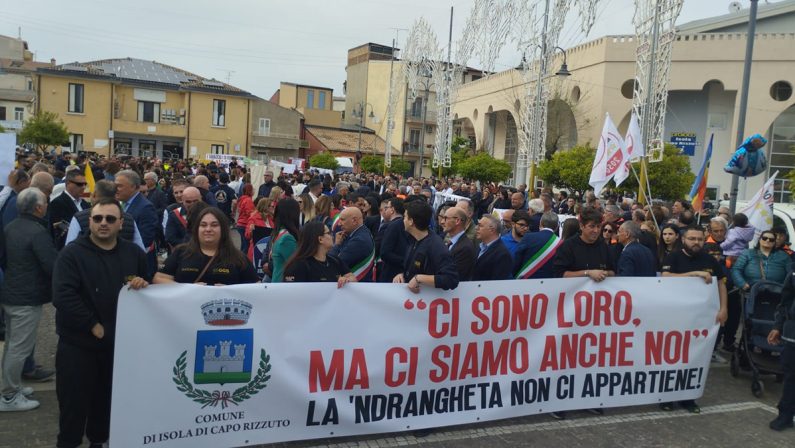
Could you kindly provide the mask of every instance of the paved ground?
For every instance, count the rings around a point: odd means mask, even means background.
[[[768,429],[766,424],[776,416],[775,405],[782,386],[772,377],[765,377],[766,395],[758,400],[750,393],[750,377],[747,373],[732,379],[727,366],[714,364],[705,393],[701,401],[702,415],[691,415],[684,411],[662,412],[655,406],[645,406],[611,409],[601,418],[585,413],[573,413],[568,420],[556,421],[545,415],[527,417],[474,425],[444,428],[424,438],[415,438],[412,433],[385,434],[366,437],[334,439],[278,444],[274,446],[289,448],[300,448],[317,446],[356,447],[422,446],[432,448],[455,447],[486,447],[563,446],[568,448],[621,447],[789,447],[795,446],[795,430],[777,433]],[[0,413],[0,448],[33,448],[54,446],[58,414],[53,382],[32,385],[36,390],[35,397],[43,404],[39,409],[24,413]],[[55,338],[52,308],[47,305],[40,328],[36,361],[48,368],[54,367]]]

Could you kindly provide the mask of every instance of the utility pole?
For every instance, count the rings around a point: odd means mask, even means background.
[[[744,138],[749,86],[750,82],[751,66],[753,56],[753,52],[758,5],[758,0],[751,0],[747,37],[747,41],[742,83],[742,89],[740,101],[738,118],[736,147],[739,147],[743,142]],[[735,214],[738,193],[739,179],[739,175],[733,173],[732,178],[730,194],[730,214]]]

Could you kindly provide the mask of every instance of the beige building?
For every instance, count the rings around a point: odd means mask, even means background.
[[[37,69],[36,89],[39,93],[37,109],[55,112],[62,118],[70,132],[70,145],[73,150],[82,150],[107,155],[115,154],[202,159],[208,154],[226,154],[247,156],[252,135],[249,131],[252,100],[256,98],[248,92],[213,79],[207,79],[180,69],[153,61],[126,58],[67,64]]]
[[[276,160],[285,162],[290,158],[296,158],[299,154],[299,149],[307,147],[307,142],[302,136],[303,131],[302,127],[303,117],[298,111],[282,107],[270,101],[257,98],[251,101],[251,117],[250,128],[252,132],[250,157],[261,161]]]
[[[305,124],[330,127],[339,127],[342,122],[342,113],[334,109],[333,89],[329,88],[285,82],[281,82],[279,89],[270,100],[282,107],[298,111],[304,118]]]
[[[673,50],[664,140],[671,143],[675,134],[686,135],[696,143],[690,158],[692,171],[698,171],[711,135],[715,138],[708,184],[717,197],[730,192],[731,176],[722,170],[736,148],[737,124],[745,48],[748,10],[680,25]],[[566,50],[571,77],[552,80],[547,149],[564,150],[576,144],[597,144],[605,116],[608,112],[622,133],[627,129],[631,109],[637,44],[633,36],[605,36]],[[740,181],[739,199],[749,198],[761,187],[767,176],[778,170],[780,178],[795,166],[795,98],[791,95],[795,76],[795,0],[760,6],[758,30],[755,42],[746,124],[743,136],[759,132],[771,140],[765,148],[770,166],[766,174]],[[524,99],[523,77],[517,70],[508,70],[462,86],[453,110],[457,119],[457,131],[475,139],[477,147],[491,151],[496,156],[516,165],[518,111]],[[776,185],[778,202],[790,202],[785,180]],[[525,183],[527,178],[523,170],[515,169],[514,183]]]
[[[34,87],[35,72],[37,68],[51,66],[51,63],[42,63],[33,61],[33,54],[29,51],[27,42],[20,39],[4,36],[0,36],[0,126],[7,131],[19,132],[22,128],[24,121],[29,119],[34,112],[36,95]]]
[[[367,43],[348,50],[346,90],[345,123],[350,126],[363,126],[374,131],[382,139],[386,139],[386,121],[390,81],[390,76],[401,76],[405,63],[399,60],[392,61],[393,47],[371,43]],[[390,142],[393,148],[393,157],[403,155],[412,167],[412,172],[418,173],[420,149],[423,153],[423,175],[430,175],[432,150],[435,137],[437,116],[436,95],[433,85],[428,78],[423,78],[421,82],[425,88],[420,88],[415,99],[411,100],[406,83],[402,83],[397,95],[397,106],[395,112],[395,127]],[[467,69],[464,74],[464,83],[481,78],[481,72],[473,69]],[[424,108],[427,96],[427,112]]]

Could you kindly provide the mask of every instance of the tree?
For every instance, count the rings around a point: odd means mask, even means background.
[[[556,151],[550,159],[542,161],[539,165],[537,170],[537,174],[546,184],[550,184],[565,189],[573,191],[582,192],[590,188],[588,183],[592,166],[596,153],[596,149],[587,146],[576,146],[566,151]]]
[[[5,133],[6,131],[4,130],[6,129],[1,126],[0,127],[0,133]]]
[[[339,163],[334,156],[334,155],[329,152],[321,152],[310,157],[309,161],[310,163],[310,167],[322,168],[326,169],[335,170],[339,167]]]
[[[680,149],[673,145],[665,144],[663,159],[659,162],[647,163],[648,178],[653,197],[667,200],[684,199],[689,192],[695,179],[695,175],[691,172],[689,157],[682,154]],[[637,191],[638,187],[637,178],[632,174],[617,189],[629,191]],[[640,175],[640,162],[633,164],[635,171]]]
[[[361,158],[359,162],[360,169],[364,172],[369,173],[380,174],[384,173],[384,158],[378,156],[368,155]],[[406,173],[410,168],[410,164],[402,158],[391,158],[391,166],[386,172],[401,174]]]
[[[510,177],[512,170],[510,164],[502,160],[496,159],[483,150],[469,157],[457,164],[456,171],[463,177],[469,179],[477,180],[481,182],[498,182],[506,180]]]
[[[451,167],[442,167],[442,176],[446,177],[450,177],[456,174],[460,174],[458,168],[461,163],[472,155],[472,151],[470,147],[470,141],[466,137],[456,136],[451,143]]]
[[[69,143],[69,132],[63,121],[59,117],[56,113],[45,111],[37,113],[25,123],[18,137],[20,144],[31,144],[35,145],[37,151],[43,152],[49,147],[63,145]],[[78,150],[75,147],[73,151]]]

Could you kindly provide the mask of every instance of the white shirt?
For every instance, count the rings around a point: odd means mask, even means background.
[[[78,211],[82,211],[82,202],[80,199],[76,199],[73,197],[71,195],[67,190],[64,190],[64,192],[72,201],[75,205]]]

